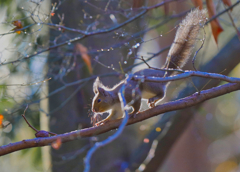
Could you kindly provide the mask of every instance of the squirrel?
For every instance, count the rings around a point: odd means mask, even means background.
[[[123,112],[118,95],[118,93],[123,84],[125,84],[125,90],[124,95],[126,102],[132,106],[133,110],[130,114],[135,114],[139,111],[141,104],[141,99],[148,99],[148,105],[150,108],[155,106],[156,103],[162,100],[165,96],[167,86],[171,82],[164,82],[160,83],[152,82],[130,80],[129,82],[125,83],[126,78],[112,88],[106,88],[100,81],[98,76],[93,85],[93,90],[95,95],[92,101],[92,111],[95,113],[101,113],[105,112],[110,111],[110,112],[106,119],[100,121],[92,125],[98,125],[103,124],[111,120],[121,118],[123,117]],[[165,67],[175,69],[181,68],[185,65],[193,51],[194,46],[201,27],[203,27],[207,19],[207,9],[200,10],[197,8],[192,11],[188,13],[184,20],[180,23],[176,33],[174,41],[172,44],[167,57],[166,62],[162,69]],[[169,71],[150,69],[144,69],[134,73],[133,75],[140,75],[154,77],[162,77],[174,75],[174,71]]]

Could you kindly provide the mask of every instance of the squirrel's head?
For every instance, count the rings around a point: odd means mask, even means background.
[[[112,100],[113,100],[111,95],[109,91],[106,90],[106,89],[100,81],[98,76],[93,85],[93,90],[95,94],[95,95],[92,102],[92,111],[95,112],[105,112],[111,109],[112,107]]]

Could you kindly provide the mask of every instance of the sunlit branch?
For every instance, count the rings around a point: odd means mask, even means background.
[[[229,77],[224,75],[213,73],[204,72],[196,71],[184,71],[183,73],[176,75],[168,77],[154,77],[138,76],[134,76],[133,79],[138,80],[142,80],[152,82],[163,82],[174,81],[187,78],[194,76],[200,77],[213,79],[217,79],[228,82],[233,83],[240,83],[240,78],[233,77]]]
[[[133,124],[144,120],[158,115],[166,112],[178,110],[196,105],[210,99],[235,91],[240,89],[240,83],[229,83],[224,85],[223,85],[206,90],[202,91],[201,94],[196,93],[190,96],[174,101],[163,104],[139,113],[137,114],[135,118],[131,117],[128,122],[127,125]],[[94,135],[98,135],[109,131],[118,128],[122,121],[122,119],[117,119],[119,120],[114,120],[109,122],[104,125],[73,131],[69,133],[61,134],[52,137],[38,138],[20,141],[20,142],[11,143],[0,147],[0,156],[24,149],[34,147],[40,147],[49,145],[53,142],[60,138],[62,143],[71,141],[77,139],[81,137],[89,137]]]

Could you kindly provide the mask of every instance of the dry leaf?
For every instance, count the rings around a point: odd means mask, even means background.
[[[2,126],[2,121],[3,123],[4,116],[0,114],[0,126]]]
[[[226,6],[230,7],[232,4],[230,0],[222,0],[222,1]],[[231,8],[231,12],[232,10],[234,8]]]
[[[203,8],[203,4],[202,0],[192,0],[193,3],[196,8],[199,7],[200,10],[204,9]]]
[[[88,54],[88,49],[86,47],[79,43],[77,43],[75,47],[76,51],[79,52],[79,53],[81,56],[85,64],[86,64],[90,74],[94,73],[93,72],[91,62],[91,58]]]
[[[24,28],[23,27],[21,21],[13,21],[12,24],[16,27],[11,30],[13,30],[17,32],[15,33],[19,34],[22,32],[20,31],[16,31],[16,30]]]
[[[210,22],[212,30],[212,33],[216,43],[217,44],[219,34],[223,31],[223,30],[217,18],[215,19]],[[213,2],[212,0],[206,0],[208,11],[209,15],[209,19],[210,18],[216,15],[216,13]]]
[[[218,36],[223,30],[220,24],[219,24],[218,20],[214,20],[210,22],[212,30],[212,33],[216,43],[217,45],[218,37]]]
[[[61,138],[56,138],[58,139],[51,144],[52,148],[56,149],[57,150],[61,147],[62,143]]]

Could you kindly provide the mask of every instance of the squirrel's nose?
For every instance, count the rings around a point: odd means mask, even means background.
[[[97,108],[92,108],[93,113],[94,112],[97,112]]]

